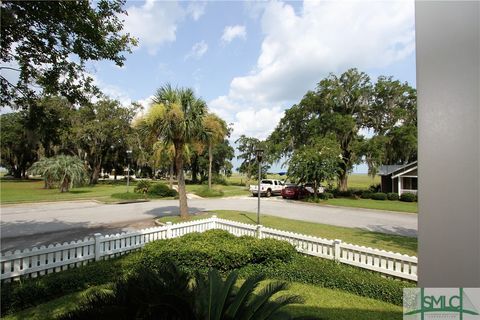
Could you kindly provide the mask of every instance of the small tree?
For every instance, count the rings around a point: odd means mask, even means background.
[[[77,157],[61,155],[50,158],[44,158],[39,161],[35,162],[29,170],[31,174],[40,175],[45,179],[47,186],[59,185],[60,192],[68,192],[70,188],[73,188],[74,186],[83,184],[87,178],[87,173],[83,162]]]
[[[302,147],[295,151],[289,163],[288,176],[293,178],[299,183],[313,183],[315,197],[319,186],[322,181],[330,181],[334,179],[337,173],[338,167],[338,162],[341,161],[341,151],[335,140],[328,138],[324,138],[316,141],[313,145]]]

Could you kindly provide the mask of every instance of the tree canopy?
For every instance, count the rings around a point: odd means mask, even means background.
[[[99,93],[91,78],[85,71],[86,61],[112,60],[117,66],[122,66],[125,60],[124,53],[131,52],[131,47],[136,45],[136,40],[127,33],[123,33],[123,22],[120,17],[127,12],[123,8],[125,0],[101,0],[97,2],[83,1],[1,1],[1,32],[2,42],[0,53],[2,75],[0,75],[0,82],[2,91],[1,100],[2,106],[21,107],[27,106],[40,95],[60,95],[72,102],[87,102],[90,95]],[[3,71],[7,71],[14,76],[8,78]]]
[[[332,74],[318,83],[316,90],[307,92],[301,101],[288,109],[273,133],[268,138],[270,154],[277,160],[285,156],[288,161],[296,151],[302,148],[314,146],[316,139],[330,136],[334,138],[340,150],[340,156],[337,165],[337,175],[338,185],[341,190],[347,190],[348,173],[352,171],[354,165],[366,160],[370,168],[370,172],[374,174],[380,164],[400,163],[413,160],[416,156],[416,91],[406,83],[401,83],[389,77],[380,76],[374,85],[368,75],[355,69],[350,69],[339,76]],[[369,130],[371,138],[366,137]]]

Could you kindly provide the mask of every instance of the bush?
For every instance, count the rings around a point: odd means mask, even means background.
[[[362,191],[361,198],[364,199],[371,199],[373,195],[373,193],[369,191],[364,191],[363,193]]]
[[[224,272],[242,267],[248,264],[256,264],[273,263],[279,261],[287,262],[291,260],[296,253],[295,248],[287,242],[271,239],[259,239],[245,236],[238,238],[223,230],[210,230],[203,233],[192,233],[179,238],[157,241],[147,244],[141,252],[141,260],[144,265],[151,268],[157,268],[168,261],[172,261],[183,270],[193,275],[197,271],[206,272],[209,268],[214,268]]]
[[[399,200],[399,195],[396,193],[388,193],[387,196],[388,200],[391,200],[396,201],[394,200]]]
[[[381,191],[381,184],[373,184],[369,187],[369,191],[373,193],[376,193]]]
[[[139,180],[136,185],[134,192],[138,193],[147,194],[152,184],[150,181],[146,180]]]
[[[328,192],[324,192],[319,194],[319,198],[323,200],[333,199],[334,197],[334,195],[332,193]]]
[[[117,259],[112,259],[105,261],[92,262],[84,266],[46,275],[36,278],[31,278],[2,284],[1,297],[1,309],[2,315],[18,311],[62,296],[71,293],[86,289],[90,287],[108,283],[113,281],[132,269],[137,263],[138,253],[132,253]]]
[[[355,267],[337,263],[329,260],[306,256],[298,254],[290,261],[285,263],[249,265],[239,269],[240,277],[246,277],[262,273],[268,278],[286,281],[297,282],[316,285],[327,288],[338,289],[353,293],[362,296],[384,301],[398,305],[402,305],[403,287],[414,287],[414,283],[399,280],[395,280],[382,277],[380,274],[360,269]]]
[[[195,194],[201,197],[220,197],[224,194],[222,190],[211,188],[213,189],[210,189],[206,186],[203,187],[197,191],[195,191]]]
[[[156,183],[151,185],[148,191],[148,195],[154,197],[173,197],[177,196],[177,191],[171,189],[166,185],[162,183]]]
[[[400,201],[407,202],[414,202],[416,198],[416,195],[412,193],[403,193],[400,197]]]
[[[378,192],[373,194],[372,194],[371,198],[374,200],[387,200],[387,195],[386,193]]]
[[[212,184],[227,185],[229,184],[225,176],[221,175],[214,175],[212,178]]]

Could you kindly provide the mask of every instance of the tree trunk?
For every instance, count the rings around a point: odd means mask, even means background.
[[[338,179],[338,185],[339,191],[341,191],[343,192],[348,190],[348,174],[346,170],[345,171],[339,174]]]
[[[69,185],[70,183],[68,179],[64,179],[61,185],[61,190],[60,188],[61,193],[68,192],[69,190]]]
[[[175,146],[175,162],[177,170],[178,191],[179,195],[179,199],[180,215],[182,219],[186,219],[189,217],[187,200],[185,182],[184,174],[183,169],[183,145],[180,144]]]
[[[173,160],[170,165],[169,180],[170,178],[169,184],[171,190],[173,187],[173,181],[174,169],[174,165]]]
[[[99,163],[95,164],[93,172],[90,180],[90,184],[92,185],[97,183],[100,175],[101,169],[101,162],[97,162]]]
[[[209,151],[208,149],[209,155],[209,161],[208,178],[208,188],[211,189],[212,187],[212,164],[213,160],[212,147],[212,143],[209,143]]]

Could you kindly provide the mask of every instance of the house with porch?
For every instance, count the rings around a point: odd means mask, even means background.
[[[393,192],[399,195],[403,193],[411,193],[416,194],[418,191],[418,176],[417,161],[416,161],[403,165],[387,165],[379,167],[379,176],[381,176],[381,191],[387,193]]]

